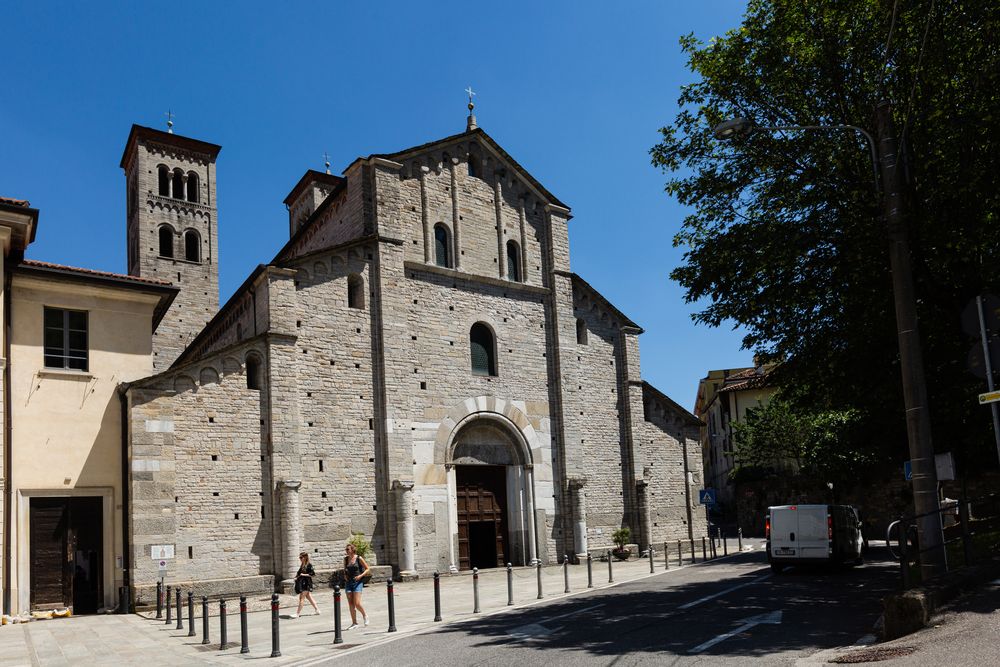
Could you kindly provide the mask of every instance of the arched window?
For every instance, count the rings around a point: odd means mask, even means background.
[[[174,230],[168,225],[163,225],[159,227],[158,233],[159,257],[174,258]]]
[[[490,376],[496,376],[495,342],[492,332],[489,327],[482,323],[476,323],[470,329],[470,345],[471,367],[473,375]]]
[[[186,186],[186,197],[187,201],[198,203],[199,199],[199,180],[197,174],[189,171]]]
[[[365,309],[364,288],[364,279],[358,274],[350,274],[348,277],[348,308]]]
[[[261,388],[260,367],[261,365],[259,360],[256,356],[252,355],[246,358],[246,376],[247,388],[253,390],[258,390]]]
[[[434,227],[435,259],[435,263],[439,266],[450,268],[452,266],[451,262],[450,241],[448,229],[443,225],[439,224]]]
[[[184,232],[185,260],[193,262],[201,262],[200,251],[200,235],[196,230],[190,229]]]
[[[520,251],[519,244],[512,240],[507,242],[506,246],[507,260],[507,276],[509,280],[520,282],[522,279],[521,272]]]
[[[161,165],[158,168],[158,192],[160,196],[170,196],[170,173],[168,167]]]
[[[576,318],[576,332],[577,344],[584,345],[588,344],[588,330],[585,321],[581,318]]]
[[[469,177],[478,177],[478,171],[477,164],[478,158],[472,154],[469,154],[467,161],[467,169]]]
[[[178,199],[184,199],[184,177],[183,173],[179,168],[173,172],[172,181],[172,197]]]

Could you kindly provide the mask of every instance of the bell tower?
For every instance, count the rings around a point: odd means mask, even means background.
[[[139,125],[132,125],[120,165],[125,172],[127,191],[127,250],[129,275],[167,281],[181,289],[154,334],[153,343],[153,369],[160,371],[168,368],[217,311],[219,304],[217,250],[216,161],[221,146]]]

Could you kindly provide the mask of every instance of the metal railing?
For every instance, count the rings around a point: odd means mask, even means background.
[[[903,515],[889,525],[886,532],[886,543],[891,556],[900,563],[901,582],[904,591],[912,586],[914,578],[913,568],[919,564],[921,554],[928,550],[919,544],[916,520],[927,516],[938,515],[943,531],[947,570],[951,571],[969,566],[979,561],[1000,553],[1000,494],[990,494],[974,499],[945,500],[937,511],[916,515]]]

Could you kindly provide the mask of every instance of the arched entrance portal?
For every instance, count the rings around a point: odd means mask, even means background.
[[[520,565],[529,563],[534,557],[531,481],[530,476],[531,466],[526,447],[519,437],[519,432],[500,416],[487,416],[480,413],[457,427],[452,442],[449,464],[453,471],[457,520],[457,561],[459,569],[503,567],[508,562]]]

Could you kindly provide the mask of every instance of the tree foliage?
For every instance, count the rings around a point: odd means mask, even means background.
[[[790,407],[805,413],[856,410],[865,427],[852,432],[850,449],[871,451],[882,462],[908,458],[887,242],[868,146],[860,135],[849,132],[757,132],[727,143],[713,139],[711,127],[728,118],[748,117],[761,126],[851,124],[873,129],[873,109],[880,100],[890,100],[901,139],[907,212],[936,448],[993,461],[989,414],[974,401],[984,385],[964,370],[971,342],[960,330],[960,311],[978,292],[1000,292],[1000,187],[1000,25],[1000,5],[993,0],[751,0],[741,25],[706,43],[689,34],[680,41],[696,79],[680,91],[680,111],[651,152],[653,163],[670,175],[665,190],[690,209],[674,242],[685,250],[684,261],[670,275],[685,288],[688,301],[709,303],[694,318],[705,325],[739,324],[747,330],[743,346],[781,363],[774,377]]]

